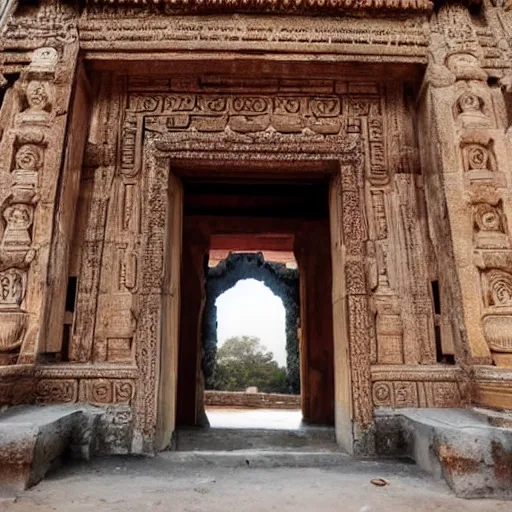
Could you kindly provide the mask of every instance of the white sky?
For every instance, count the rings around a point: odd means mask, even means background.
[[[281,299],[273,294],[264,284],[253,279],[239,280],[236,285],[219,296],[216,302],[218,326],[218,347],[222,345],[227,338],[240,335],[257,336],[266,348],[274,354],[274,359],[282,366],[286,366],[285,310]]]

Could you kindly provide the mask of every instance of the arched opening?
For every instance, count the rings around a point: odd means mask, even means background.
[[[251,278],[238,280],[235,285],[218,296],[215,303],[217,316],[217,346],[213,389],[206,390],[206,413],[211,427],[241,426],[274,428],[278,426],[292,427],[301,423],[300,397],[294,393],[290,382],[300,379],[298,375],[294,378],[291,374],[300,372],[298,366],[288,370],[288,360],[287,347],[294,349],[294,340],[287,344],[286,312],[283,300],[261,281]]]
[[[211,257],[207,277],[202,343],[203,347],[203,368],[206,392],[205,400],[208,418],[213,425],[226,421],[226,414],[220,414],[219,407],[253,408],[257,406],[265,410],[294,410],[296,414],[288,416],[295,422],[300,419],[300,364],[298,332],[300,323],[299,276],[295,261],[291,258],[289,263],[266,261],[263,253],[231,253],[220,262]],[[280,415],[276,412],[264,415],[271,424]],[[252,414],[253,419],[258,423],[263,416]]]
[[[223,293],[216,299],[217,319],[217,360],[219,356],[218,352],[225,344],[230,339],[243,337],[256,338],[264,350],[271,353],[273,361],[286,370],[287,363],[285,307],[282,300],[260,281],[251,278],[238,281],[234,286]],[[220,384],[217,377],[216,388],[220,390],[228,390],[224,384]],[[273,392],[289,392],[289,389],[280,389]]]

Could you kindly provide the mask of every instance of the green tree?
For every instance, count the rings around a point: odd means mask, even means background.
[[[217,364],[215,384],[215,389],[227,391],[243,391],[250,386],[256,386],[260,392],[287,393],[286,381],[286,371],[284,367],[280,367],[274,359],[272,352],[267,351],[258,338],[249,336],[238,336],[227,339],[217,352]]]

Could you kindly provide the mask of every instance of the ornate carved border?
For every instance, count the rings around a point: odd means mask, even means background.
[[[287,96],[286,108],[291,112],[275,113],[261,96],[241,95],[197,97],[186,95],[134,96],[129,102],[129,110],[146,112],[140,120],[128,111],[125,120],[121,146],[120,172],[127,174],[138,173],[137,166],[142,165],[143,190],[147,190],[142,213],[140,276],[138,293],[141,298],[135,335],[136,360],[139,371],[134,411],[136,436],[140,434],[139,442],[147,449],[154,439],[156,423],[159,343],[166,343],[159,329],[165,285],[163,280],[166,249],[166,220],[168,204],[168,182],[173,160],[248,160],[279,161],[337,160],[344,171],[344,179],[354,183],[363,183],[365,174],[371,179],[382,180],[382,157],[375,146],[369,150],[369,166],[365,165],[361,115],[379,117],[380,104],[370,99],[359,99],[342,107],[336,97],[311,98],[312,104],[305,105],[302,97]],[[346,320],[354,327],[368,325],[364,264],[364,228],[363,197],[357,189],[344,191],[344,200],[348,208],[342,214],[348,244],[360,243],[347,267],[347,288],[361,294],[357,309],[350,308],[349,317],[356,315],[358,319]],[[353,369],[354,420],[367,427],[372,421],[372,405],[370,396],[370,374],[368,349],[354,346],[368,339],[368,330],[353,332],[355,345],[350,349]],[[165,114],[165,103],[181,104],[185,110],[180,114],[175,111]],[[187,129],[193,124],[200,127],[215,126],[216,133]],[[358,243],[352,236],[354,225],[361,226],[361,238]],[[137,155],[138,139],[144,132],[143,151]],[[232,105],[231,115],[224,115],[226,98]],[[210,102],[198,112],[190,106]],[[209,113],[208,123],[203,122],[204,112]],[[315,108],[318,115],[308,117]],[[354,274],[355,265],[361,271]]]
[[[296,17],[271,15],[261,16],[247,14],[194,17],[178,14],[166,17],[144,9],[129,9],[125,6],[96,6],[88,8],[79,21],[81,48],[89,52],[97,52],[144,51],[158,52],[167,51],[216,51],[220,52],[259,51],[279,52],[296,55],[317,54],[320,60],[323,55],[337,56],[338,60],[361,60],[379,62],[401,62],[426,63],[428,46],[427,15],[421,12],[411,13],[411,18],[391,17],[378,19],[350,17],[302,17],[298,22]]]
[[[400,313],[396,284],[390,277],[386,263],[387,247],[397,243],[388,223],[395,168],[401,170],[399,195],[406,196],[414,185],[412,158],[397,160],[396,148],[402,146],[399,106],[390,108],[400,100],[398,89],[394,94],[374,83],[323,79],[292,80],[281,78],[266,80],[210,76],[204,77],[103,78],[106,96],[100,95],[101,110],[109,128],[95,137],[99,144],[89,148],[88,166],[96,169],[92,203],[90,223],[95,233],[82,248],[82,269],[102,267],[93,284],[88,271],[81,277],[70,357],[74,361],[104,366],[133,360],[138,372],[132,403],[135,422],[134,451],[151,451],[157,425],[159,356],[163,336],[160,322],[167,292],[164,278],[169,200],[169,183],[173,162],[228,161],[269,164],[309,162],[330,162],[329,167],[339,169],[336,190],[341,245],[345,255],[340,264],[347,301],[345,324],[348,342],[347,372],[351,372],[352,408],[347,414],[357,426],[356,435],[372,429],[373,409],[370,365],[378,361],[396,364],[410,363],[410,351],[404,354]],[[92,379],[101,380],[102,374],[72,376],[58,376],[69,381],[70,396],[84,397]],[[417,326],[406,329],[417,345],[427,334],[416,334]],[[379,295],[375,311],[369,311],[368,296]],[[414,222],[414,209],[407,207],[405,225]],[[429,351],[423,350],[421,362],[428,364],[432,358]],[[93,300],[95,305],[87,315],[83,306]],[[96,381],[106,398],[115,396]],[[387,129],[395,134],[391,141],[383,136]],[[122,376],[105,373],[105,378],[116,380]],[[411,240],[406,250],[412,251],[418,242]],[[420,292],[415,288],[409,293],[413,298]],[[108,321],[114,309],[116,322]],[[372,316],[378,313],[377,329]],[[115,350],[108,348],[113,341]]]
[[[89,4],[105,5],[110,6],[115,5],[132,6],[136,9],[145,8],[152,12],[172,15],[176,13],[198,13],[255,12],[262,13],[275,12],[292,14],[296,13],[339,14],[343,12],[368,12],[387,11],[396,13],[405,12],[428,12],[432,10],[434,4],[429,0],[419,0],[412,2],[405,0],[368,0],[355,4],[350,0],[331,0],[327,2],[323,0],[298,0],[291,2],[284,0],[153,0],[149,2],[145,0],[88,0]]]

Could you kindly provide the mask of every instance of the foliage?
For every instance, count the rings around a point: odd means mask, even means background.
[[[247,336],[230,337],[217,351],[217,365],[215,389],[226,391],[242,391],[251,386],[256,386],[259,391],[269,393],[287,393],[286,369],[278,365],[272,353],[267,351],[258,338]]]

